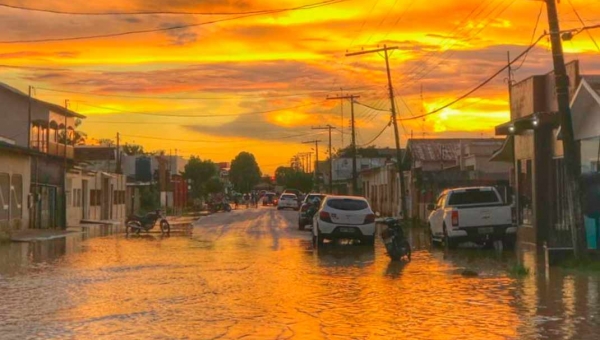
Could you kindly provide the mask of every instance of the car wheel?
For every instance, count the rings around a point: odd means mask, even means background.
[[[433,248],[434,247],[438,245],[438,243],[434,238],[433,230],[431,229],[431,225],[429,228],[429,234],[430,244]]]
[[[449,237],[445,224],[443,227],[443,242],[446,249],[454,249],[457,247],[457,243]]]

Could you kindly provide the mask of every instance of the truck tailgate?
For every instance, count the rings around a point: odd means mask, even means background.
[[[494,205],[496,206],[472,207],[456,207],[459,214],[459,227],[481,227],[486,226],[507,225],[512,223],[512,215],[510,206],[502,205]]]

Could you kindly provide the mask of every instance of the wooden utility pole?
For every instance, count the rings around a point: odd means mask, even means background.
[[[565,177],[565,186],[568,216],[570,224],[571,234],[575,258],[580,259],[585,257],[587,253],[587,246],[586,233],[583,221],[581,202],[579,177],[580,177],[580,167],[578,143],[575,141],[570,106],[569,89],[569,80],[566,69],[562,45],[557,9],[555,0],[544,0],[546,1],[554,68],[557,100],[561,127],[561,131],[564,156]]]
[[[333,194],[333,179],[332,175],[333,171],[333,165],[332,144],[332,129],[336,128],[330,125],[327,125],[323,127],[314,127],[311,129],[316,130],[328,130],[329,142],[328,148],[329,156],[329,181],[328,190],[329,194]]]
[[[377,49],[352,53],[347,53],[346,56],[355,56],[365,54],[384,52],[387,75],[389,94],[391,104],[392,120],[394,128],[397,160],[397,167],[399,175],[401,210],[403,220],[407,218],[406,196],[405,189],[403,171],[402,158],[398,125],[393,88],[389,63],[388,51],[398,49],[398,47],[387,47],[385,44],[384,47]]]
[[[318,167],[319,157],[318,144],[322,141],[320,140],[314,140],[310,141],[301,142],[304,144],[310,144],[314,143],[315,145],[315,157],[314,176],[314,184],[315,188],[319,189],[318,180]]]
[[[116,168],[115,172],[118,174],[120,174],[122,173],[121,164],[121,160],[120,141],[120,133],[117,132],[116,141],[117,146],[116,151]]]
[[[346,96],[327,97],[327,100],[338,100],[349,99],[351,103],[351,147],[353,163],[352,164],[352,194],[354,195],[358,194],[358,187],[357,182],[358,178],[357,167],[357,158],[356,135],[355,127],[354,104],[355,100],[361,97],[357,95],[344,95]]]

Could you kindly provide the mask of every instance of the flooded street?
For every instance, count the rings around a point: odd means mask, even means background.
[[[600,277],[596,274],[576,274],[556,269],[547,272],[536,266],[535,254],[518,255],[531,272],[527,277],[515,278],[508,273],[517,260],[509,251],[499,255],[492,250],[462,249],[445,254],[442,249],[430,248],[426,235],[418,230],[410,235],[415,249],[411,263],[390,263],[379,239],[374,248],[346,244],[325,246],[317,251],[313,250],[309,231],[297,231],[297,212],[260,208],[221,213],[197,221],[192,235],[172,235],[168,237],[152,234],[135,237],[116,235],[82,240],[71,237],[35,244],[0,245],[0,339],[376,339],[597,339],[600,331]],[[465,274],[464,269],[479,273],[475,278]]]

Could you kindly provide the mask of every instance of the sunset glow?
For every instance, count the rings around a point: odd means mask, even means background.
[[[390,109],[384,59],[378,54],[346,57],[346,51],[353,52],[384,45],[399,47],[391,54],[390,63],[400,117],[406,119],[440,107],[472,89],[507,63],[507,52],[515,57],[548,28],[544,11],[534,34],[541,2],[504,0],[440,0],[435,2],[399,0],[346,1],[315,8],[252,16],[213,23],[208,23],[239,15],[113,15],[101,16],[54,14],[1,7],[0,81],[24,91],[33,85],[37,98],[59,104],[69,99],[70,108],[88,116],[80,128],[92,139],[112,138],[121,132],[124,142],[143,144],[146,150],[176,150],[183,156],[195,155],[218,162],[229,161],[241,150],[254,153],[263,171],[268,174],[298,152],[311,150],[302,141],[326,136],[324,131],[310,129],[323,123],[348,128],[351,104],[324,100],[342,92],[360,95],[360,102],[382,110]],[[507,74],[503,74],[465,100],[426,118],[403,121],[401,132],[403,146],[410,135],[431,137],[464,136],[493,136],[493,127],[508,120]],[[239,12],[295,7],[318,2],[309,0],[167,1],[114,0],[94,2],[80,0],[12,1],[2,3],[44,9],[77,12],[129,12],[152,11]],[[587,32],[564,44],[567,60],[580,59],[583,74],[600,73],[598,51]],[[389,121],[389,113],[355,104],[359,144],[369,142]],[[514,73],[517,82],[533,74],[548,72],[552,66],[547,40],[543,39]],[[28,43],[5,43],[20,40],[100,35],[130,31],[140,31],[201,23],[207,24],[164,31],[82,40]],[[597,24],[600,17],[600,3],[596,0],[571,0],[587,25]],[[561,2],[559,6],[562,29],[583,27],[568,2]],[[376,142],[376,146],[393,146],[393,132],[389,128]],[[335,132],[334,147],[341,147],[341,133]],[[599,29],[588,31],[598,41],[600,37]]]

